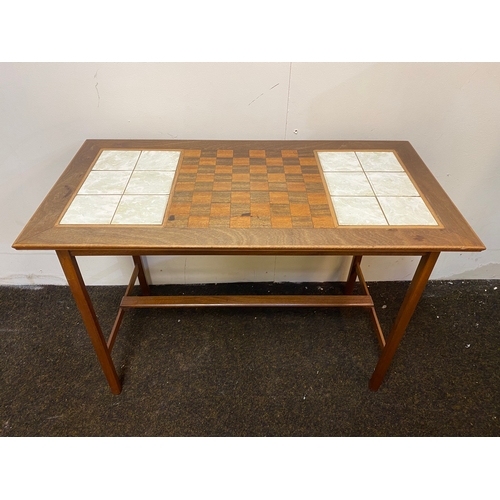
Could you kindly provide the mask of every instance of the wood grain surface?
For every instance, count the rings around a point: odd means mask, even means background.
[[[38,249],[71,250],[76,254],[231,254],[318,255],[335,254],[392,255],[447,251],[482,251],[485,247],[433,176],[409,142],[403,141],[182,141],[144,140],[86,140],[78,152],[14,243],[16,249]],[[182,150],[187,163],[179,172],[174,194],[170,201],[164,226],[59,226],[58,222],[102,149],[167,149]],[[313,164],[314,151],[391,151],[395,153],[440,224],[426,227],[336,227],[331,209],[326,210],[317,165]],[[230,191],[224,166],[230,160],[237,169],[232,171]],[[190,172],[189,157],[195,164]]]

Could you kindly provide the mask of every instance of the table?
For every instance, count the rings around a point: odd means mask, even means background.
[[[154,140],[86,140],[12,246],[21,250],[55,250],[111,390],[115,394],[121,393],[122,385],[111,355],[124,313],[131,308],[166,307],[250,306],[257,307],[360,307],[369,311],[380,346],[380,356],[369,383],[370,389],[377,390],[381,384],[440,253],[447,251],[483,251],[485,247],[430,172],[408,141],[214,141]],[[343,296],[151,296],[143,257],[151,255],[343,255],[352,257]],[[133,257],[134,269],[109,337],[104,336],[77,263],[77,256],[126,255]],[[364,255],[420,256],[419,263],[389,335],[384,337],[361,267]],[[364,293],[352,294],[358,279]],[[138,280],[142,295],[131,295]]]

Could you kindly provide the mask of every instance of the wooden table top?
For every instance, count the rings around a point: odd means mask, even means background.
[[[485,247],[443,190],[410,144],[405,141],[228,141],[86,140],[13,245],[17,249],[46,250],[68,250],[83,254],[270,254],[278,255],[313,254],[414,254],[445,251],[482,251]]]

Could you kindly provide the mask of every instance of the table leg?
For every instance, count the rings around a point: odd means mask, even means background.
[[[138,268],[138,276],[139,282],[141,289],[143,295],[150,295],[149,285],[146,278],[143,262],[141,255],[134,255],[133,258],[135,264]]]
[[[348,295],[352,294],[355,284],[357,276],[357,272],[356,267],[361,263],[362,256],[354,256],[352,260],[347,280],[345,284],[344,290],[344,294]]]
[[[76,259],[69,251],[57,251],[58,257],[73,295],[93,345],[98,358],[111,390],[113,394],[120,394],[121,390],[121,384],[111,357],[111,352],[108,348],[84,282]]]
[[[376,391],[380,386],[397,348],[405,332],[407,326],[417,305],[430,276],[436,262],[439,256],[439,252],[424,254],[421,259],[392,328],[370,381],[369,386],[371,390]]]

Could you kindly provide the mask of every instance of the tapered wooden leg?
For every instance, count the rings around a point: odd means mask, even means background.
[[[139,282],[141,289],[143,295],[150,295],[149,285],[146,278],[142,257],[139,255],[134,255],[133,258],[135,264],[138,268],[138,276]]]
[[[121,383],[116,372],[106,341],[103,335],[91,301],[87,291],[75,257],[69,251],[57,251],[58,257],[73,295],[93,345],[98,358],[111,390],[113,394],[119,394],[121,391]]]
[[[376,391],[380,386],[397,348],[405,332],[407,326],[417,305],[430,276],[436,262],[440,253],[429,253],[424,255],[421,259],[392,328],[370,381],[369,385],[370,389]]]
[[[354,256],[352,260],[351,265],[346,283],[345,282],[344,293],[348,295],[352,294],[355,284],[357,277],[357,266],[361,263],[362,256]]]

